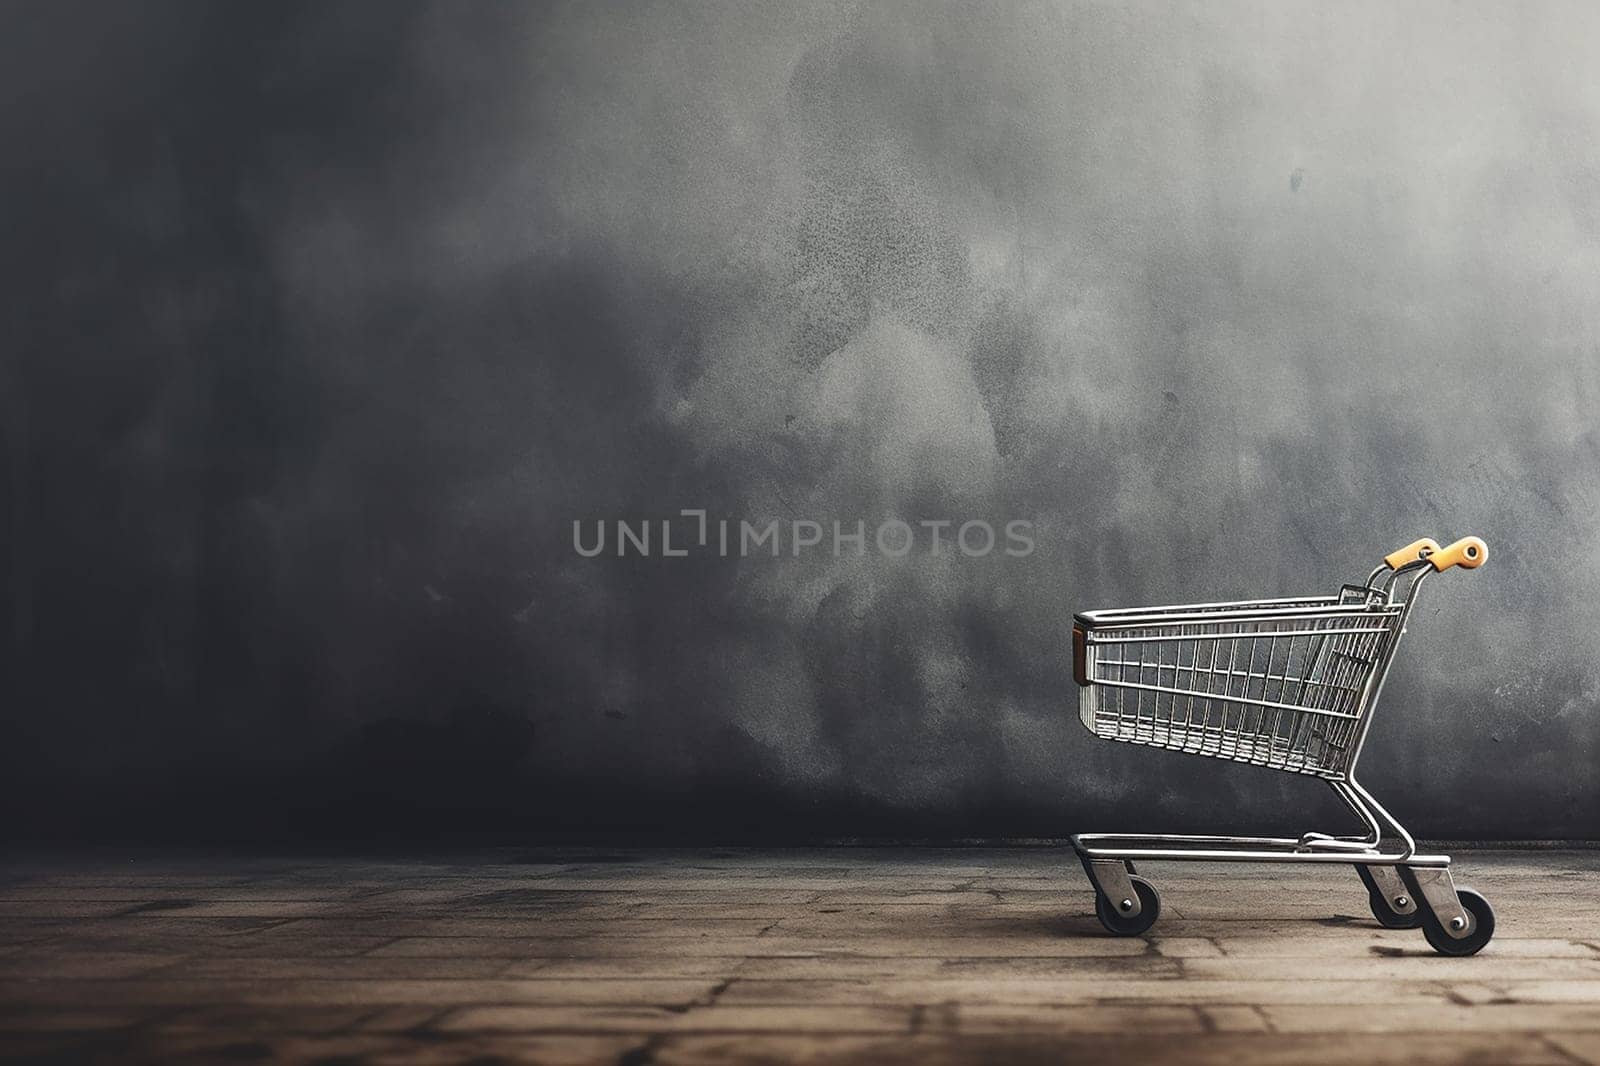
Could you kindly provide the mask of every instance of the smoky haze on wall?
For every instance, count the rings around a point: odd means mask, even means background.
[[[75,4],[5,5],[6,341],[1,369],[5,463],[4,786],[25,832],[522,833],[1056,835],[1114,818],[1127,828],[1227,827],[1305,808],[1306,783],[1092,740],[1077,721],[1067,637],[1074,609],[1330,590],[1415,536],[1483,535],[1490,565],[1429,583],[1375,723],[1364,776],[1401,817],[1429,836],[1597,837],[1600,583],[1600,286],[1600,12],[1586,4],[516,4]],[[660,521],[690,507],[735,520],[1031,522],[1030,555],[819,553],[746,558],[579,555],[572,522]]]

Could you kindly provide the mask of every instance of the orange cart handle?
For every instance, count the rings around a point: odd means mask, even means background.
[[[1433,538],[1423,537],[1385,556],[1383,562],[1391,570],[1396,570],[1405,565],[1439,553],[1441,547]]]
[[[1480,537],[1468,536],[1432,553],[1427,558],[1436,571],[1443,571],[1452,567],[1459,566],[1465,569],[1475,569],[1487,559],[1488,550],[1486,544]]]

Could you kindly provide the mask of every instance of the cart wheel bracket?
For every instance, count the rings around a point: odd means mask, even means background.
[[[1471,922],[1457,894],[1449,869],[1445,867],[1407,867],[1405,873],[1407,878],[1414,886],[1436,918],[1440,927],[1450,936],[1457,939],[1464,937],[1471,931]]]
[[[1139,894],[1135,889],[1124,861],[1120,859],[1089,859],[1084,862],[1087,871],[1096,888],[1111,904],[1116,913],[1123,918],[1137,917],[1142,911]]]
[[[1366,870],[1394,913],[1401,915],[1410,915],[1417,912],[1418,904],[1404,884],[1395,866],[1369,865]],[[1451,898],[1455,898],[1452,887]]]

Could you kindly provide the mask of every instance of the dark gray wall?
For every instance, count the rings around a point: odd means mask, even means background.
[[[1414,535],[1484,535],[1492,561],[1428,587],[1371,742],[1366,780],[1431,836],[1600,837],[1600,576],[1600,10],[1587,3],[932,4],[119,4],[6,4],[3,43],[5,658],[1,771],[22,831],[124,834],[563,832],[700,835],[1055,834],[1085,828],[1266,824],[1286,812],[1333,813],[1308,782],[1094,741],[1076,721],[1065,638],[1074,609],[1331,589]],[[579,558],[571,522],[665,517],[689,507],[746,519],[1033,521],[1031,556]]]

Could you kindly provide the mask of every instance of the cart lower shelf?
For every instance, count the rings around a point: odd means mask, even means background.
[[[1160,916],[1161,900],[1155,885],[1137,872],[1136,862],[1148,860],[1298,863],[1340,863],[1353,866],[1368,891],[1371,911],[1378,923],[1387,929],[1420,929],[1432,949],[1449,957],[1474,955],[1492,940],[1496,915],[1481,893],[1454,885],[1448,856],[1414,854],[1409,847],[1388,853],[1369,841],[1313,834],[1295,838],[1080,834],[1070,840],[1095,890],[1095,911],[1104,929],[1116,936],[1138,936],[1150,930]]]

